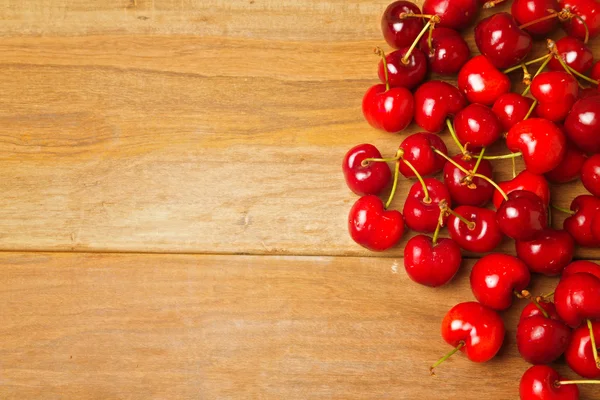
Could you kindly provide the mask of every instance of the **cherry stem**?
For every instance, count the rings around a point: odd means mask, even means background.
[[[440,216],[435,230],[432,238],[432,242],[433,246],[437,245],[438,238],[439,234],[442,224],[442,218],[443,214],[440,209]]]
[[[508,200],[508,197],[505,191],[500,188],[498,184],[491,179],[486,176],[479,174],[475,174],[472,176],[477,177],[483,179],[487,181],[493,186],[494,186],[499,193],[503,196],[504,200]]]
[[[463,347],[466,345],[464,341],[460,341],[458,345],[452,350],[444,356],[433,365],[431,366],[429,370],[431,376],[435,376],[434,369],[445,361],[457,352]]]
[[[512,173],[513,179],[515,178],[517,174],[516,173],[516,163],[515,158],[513,158],[511,159],[512,163]]]
[[[595,80],[583,74],[582,74],[568,65],[565,64],[570,72],[575,75],[586,81],[596,85],[599,85],[600,83],[598,80]]]
[[[579,384],[600,384],[600,380],[573,380],[569,381],[556,381],[556,385],[561,386],[559,385]]]
[[[530,117],[538,103],[538,101],[536,98],[530,107],[525,117],[524,116],[524,120],[528,119]]]
[[[545,60],[538,69],[536,73],[534,75],[532,79],[532,80],[543,71],[548,64],[552,58],[552,55],[549,54],[545,56],[546,58]],[[524,96],[528,93],[530,89],[530,85],[527,85],[527,86],[522,93],[523,97]]]
[[[472,171],[474,173],[476,173],[480,164],[483,159],[484,154],[486,149],[487,148],[483,147],[478,157],[475,165]]]
[[[404,162],[412,171],[413,172],[423,188],[424,196],[423,202],[427,204],[432,202],[430,196],[429,198],[429,193],[426,185],[422,177],[412,163],[407,160],[403,158],[402,157],[402,162]]]
[[[467,219],[463,216],[457,213],[453,210],[449,208],[445,202],[441,203],[440,202],[440,207],[441,213],[446,213],[450,214],[454,216],[462,222],[465,223],[468,229],[471,230],[475,229],[476,225],[474,221],[471,221]]]
[[[589,40],[589,30],[588,26],[586,22],[581,16],[574,14],[573,13],[573,17],[577,19],[583,24],[585,32],[584,40],[584,44],[587,44]]]
[[[596,345],[595,337],[593,329],[592,321],[589,319],[587,319],[587,324],[590,334],[591,345],[594,358],[596,362],[596,366],[599,370],[600,368],[600,359]]]
[[[385,79],[386,91],[389,91],[390,89],[389,79],[388,72],[387,62],[385,53],[381,48],[377,47],[374,50],[375,54],[379,55],[381,57],[383,66],[384,74]]]
[[[532,303],[539,309],[542,314],[545,318],[550,318],[547,312],[539,303],[538,299],[536,298],[531,298]]]
[[[548,15],[529,22],[519,26],[518,29],[523,29],[535,24],[552,19],[557,18],[559,14],[559,13],[552,9],[552,13]]]
[[[516,153],[511,153],[506,155],[490,156],[484,156],[483,158],[487,160],[491,160],[506,159],[514,158],[522,156],[522,153],[520,152],[514,152]],[[475,156],[475,158],[479,158],[482,156]]]
[[[551,57],[550,53],[530,61],[524,63],[526,66],[537,63]],[[503,71],[506,74],[517,70],[521,68],[523,64],[519,64],[519,65],[514,66]]]
[[[400,160],[398,160],[395,165],[394,174],[394,179],[392,188],[389,196],[385,206],[386,211],[391,204],[394,197],[396,191],[399,178],[399,172]]]
[[[522,290],[519,292],[515,290],[513,292],[516,297],[520,299],[530,299],[532,298],[530,292],[526,290]]]
[[[485,3],[484,2],[483,8],[486,9],[492,8],[499,4],[500,4],[507,0],[492,0]]]
[[[427,14],[417,14],[410,12],[403,12],[399,14],[399,18],[401,19],[410,18],[420,18],[433,19],[434,17],[439,18],[439,17],[433,15]]]
[[[431,54],[433,55],[435,52],[433,48],[432,41],[432,37],[435,26],[435,25],[436,24],[432,23],[429,28],[428,37],[428,45],[430,53]]]
[[[418,44],[420,40],[423,36],[428,30],[430,26],[433,23],[434,17],[433,17],[429,19],[429,20],[425,25],[421,31],[417,36],[407,51],[401,59],[401,62],[406,66],[409,62],[409,58],[411,54],[414,49]],[[439,17],[435,17],[438,19],[439,21]]]
[[[467,153],[465,149],[461,143],[460,142],[457,136],[451,121],[449,120],[451,119],[446,119],[446,124],[453,139],[456,144],[463,155]]]
[[[554,295],[554,291],[551,292],[544,295],[540,296],[540,298],[545,299],[546,299]]]
[[[366,158],[362,160],[361,165],[361,166],[366,167],[372,162],[392,162],[397,161],[401,158],[398,156],[397,157],[389,158]]]
[[[467,175],[470,175],[471,172],[466,169],[445,154],[434,147],[432,147],[432,151],[445,159]]]
[[[524,74],[522,82],[526,85],[530,85],[531,83],[531,79],[532,79],[531,75],[528,70],[526,65],[525,64],[521,64],[522,69]]]
[[[574,215],[575,213],[574,211],[570,210],[557,206],[553,204],[551,204],[551,207],[555,209],[564,213],[571,214],[569,215]]]

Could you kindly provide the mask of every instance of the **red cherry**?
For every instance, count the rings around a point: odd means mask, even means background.
[[[464,205],[469,205],[481,207],[487,204],[494,193],[495,189],[487,180],[477,177],[467,179],[466,174],[450,162],[446,162],[443,169],[444,178],[444,182],[450,193],[452,199],[455,204]],[[459,154],[451,158],[468,171],[472,171],[476,164],[477,160],[473,158],[465,159],[463,155]],[[476,173],[486,176],[491,179],[493,178],[493,169],[492,165],[489,161],[484,159],[480,163]]]
[[[566,118],[575,102],[577,101],[579,88],[577,82],[573,76],[563,71],[552,71],[548,72],[544,72],[534,77],[530,86],[532,95],[537,99],[539,103],[535,109],[539,117],[547,119],[554,122],[561,121]]]
[[[429,39],[427,34],[419,41],[419,47],[428,58],[431,71],[437,74],[444,75],[452,75],[457,74],[462,66],[467,62],[470,57],[470,51],[466,42],[458,32],[452,29],[440,27],[436,27],[432,33],[432,49],[429,48]]]
[[[519,190],[526,190],[536,194],[542,200],[544,205],[548,206],[550,202],[550,188],[544,176],[531,173],[530,171],[525,170],[521,172],[514,178],[510,180],[501,182],[498,184],[503,191],[507,194]],[[493,195],[493,203],[496,209],[500,207],[504,199],[499,191],[495,191]]]
[[[524,190],[519,190],[508,193],[508,200],[504,201],[496,213],[498,225],[501,231],[506,235],[516,240],[524,241],[533,240],[539,232],[546,228],[548,220],[547,214],[547,210],[541,199],[534,193]]]
[[[445,125],[446,118],[455,114],[467,105],[466,100],[462,93],[455,87],[446,82],[433,80],[421,85],[416,91],[414,96],[415,102],[415,111],[414,115],[415,121],[419,126],[428,131],[434,133],[440,132]]]
[[[342,165],[343,171],[347,186],[357,195],[378,194],[388,185],[391,179],[391,172],[389,166],[384,162],[373,162],[363,165],[362,162],[367,158],[381,158],[381,154],[377,148],[370,144],[362,144],[354,147],[346,153]]]
[[[529,285],[530,279],[530,273],[527,267],[522,261],[515,257],[509,255],[497,253],[493,253],[485,256],[478,260],[474,265],[471,272],[470,279],[471,288],[476,299],[482,304],[495,310],[503,310],[507,309],[511,306],[515,292],[519,293]]]
[[[564,380],[555,370],[550,367],[543,365],[535,365],[528,369],[524,374],[521,379],[519,387],[520,397],[521,400],[579,400],[579,391],[577,385],[573,384],[563,385],[557,383]]]
[[[593,237],[600,243],[600,213],[597,213],[592,219],[592,224],[591,229]]]
[[[562,22],[563,29],[571,36],[584,40],[586,33],[585,27],[581,19],[585,22],[589,31],[589,38],[594,38],[600,31],[600,4],[594,0],[558,0],[559,6],[562,9],[566,8],[579,17],[580,18],[573,18],[566,21]]]
[[[374,251],[383,251],[392,247],[400,240],[404,230],[404,224],[402,215],[399,211],[393,210],[385,210],[383,203],[379,198],[373,195],[368,195],[358,199],[353,206],[350,211],[348,219],[348,226],[351,237],[355,242],[368,249]]]
[[[420,182],[416,182],[411,188],[409,192],[403,208],[404,219],[407,226],[414,231],[419,232],[434,232],[438,223],[440,212],[439,204],[443,201],[450,203],[450,195],[443,183],[433,178],[425,178],[424,181],[427,187],[429,199],[425,199],[425,194],[422,186]]]
[[[576,273],[587,273],[595,276],[600,280],[600,265],[590,261],[583,260],[579,260],[571,263],[563,270],[562,276],[563,278],[572,275]]]
[[[572,260],[574,253],[574,241],[570,235],[564,230],[560,230],[546,229],[538,234],[532,241],[516,241],[515,244],[517,256],[527,264],[531,271],[549,276],[560,275],[563,270]]]
[[[593,55],[589,47],[577,38],[566,36],[555,42],[558,53],[568,66],[583,74],[584,74],[592,67],[593,61]],[[564,71],[564,68],[558,60],[552,57],[548,65],[551,70],[560,71]]]
[[[580,195],[573,200],[569,208],[575,213],[564,220],[563,227],[574,239],[578,245],[586,247],[595,247],[600,245],[600,243],[592,232],[592,222],[595,216],[600,213],[600,200],[596,197],[588,195]]]
[[[571,329],[559,319],[553,303],[540,301],[538,306],[544,309],[546,317],[533,302],[529,303],[522,311],[517,328],[517,345],[519,352],[524,360],[532,364],[548,364],[559,358],[565,351],[568,345],[571,334]]]
[[[496,221],[496,216],[494,212],[488,209],[470,206],[460,206],[453,210],[455,214],[457,214],[465,220],[470,222],[467,223],[453,214],[449,216],[447,221],[448,231],[452,239],[462,248],[468,251],[479,253],[485,253],[493,250],[502,242],[503,235]]]
[[[436,15],[441,19],[437,26],[459,30],[465,29],[474,19],[476,17],[478,9],[478,5],[476,0],[425,0],[422,7],[425,14]]]
[[[434,152],[433,147],[445,154],[449,153],[444,142],[439,136],[426,132],[419,132],[411,135],[404,139],[400,145],[400,149],[404,150],[403,158],[412,164],[421,176],[425,176],[435,174],[441,170],[445,163],[445,159]],[[404,163],[400,163],[400,172],[406,177],[410,178],[415,176],[414,172]]]
[[[556,168],[545,174],[545,177],[550,181],[556,183],[564,183],[572,181],[578,178],[586,158],[585,153],[575,146],[571,140],[567,139],[567,143],[565,155],[563,159]]]
[[[597,61],[593,66],[590,75],[591,78],[597,81],[600,81],[600,61]]]
[[[552,170],[562,161],[566,151],[566,138],[560,129],[554,124],[546,119],[538,118],[532,118],[520,122],[513,126],[508,132],[506,142],[510,151],[515,152],[521,151],[525,164],[528,171],[535,174],[543,174]]]
[[[482,55],[474,57],[465,64],[461,69],[458,76],[458,86],[470,103],[479,103],[490,106],[502,95],[510,91],[511,83],[508,77],[500,71],[496,69],[489,59]]]
[[[593,275],[586,273],[574,273],[561,279],[555,290],[554,297],[557,313],[563,321],[573,328],[578,327],[585,319],[596,319],[600,318],[600,279]]]
[[[569,138],[582,150],[588,153],[600,153],[600,137],[597,133],[600,129],[600,96],[594,96],[579,100],[574,104],[565,121],[565,130]]]
[[[551,14],[547,10],[559,10],[557,0],[514,0],[511,9],[511,13],[520,25],[524,25],[530,22],[536,21]],[[545,36],[552,32],[558,25],[558,17],[546,20],[537,22],[523,29],[529,33],[536,36]]]
[[[489,107],[479,104],[471,104],[466,107],[456,114],[454,121],[455,130],[459,140],[462,144],[469,143],[469,148],[474,150],[489,146],[498,140],[502,134],[503,129],[499,120]]]
[[[381,28],[385,39],[390,46],[397,49],[410,46],[414,41],[424,26],[422,18],[401,18],[401,14],[421,14],[421,11],[417,5],[408,1],[395,1],[387,7],[383,14],[381,22]]]
[[[504,130],[507,131],[517,123],[523,120],[527,115],[534,101],[534,100],[516,93],[505,93],[496,100],[493,105],[492,110],[498,118],[501,123]],[[535,116],[533,112],[531,116]]]
[[[381,84],[371,87],[366,93],[363,99],[362,105],[363,113],[367,121],[372,127],[392,133],[401,131],[407,127],[412,120],[414,111],[414,102],[412,94],[408,89],[400,87],[387,90],[385,85]]]
[[[516,22],[511,14],[504,12],[492,14],[492,15],[480,21],[475,28],[475,41],[478,48],[483,55],[486,56],[495,67],[504,69],[513,66],[522,62],[530,52],[532,47],[532,39],[530,35],[519,28],[519,24]]]
[[[418,283],[426,286],[435,287],[441,286],[447,283],[455,276],[462,262],[462,258],[459,246],[455,242],[450,239],[439,239],[435,245],[430,237],[423,235],[417,235],[409,240],[404,250],[404,263],[406,271],[411,280]]]
[[[590,193],[597,197],[600,197],[600,154],[597,154],[587,159],[583,165],[581,172],[581,179],[584,186]]]
[[[593,379],[600,378],[600,367],[596,363],[593,353],[590,332],[588,325],[584,324],[573,332],[572,338],[568,347],[565,352],[565,358],[570,368],[575,372],[584,378]],[[600,350],[600,341],[597,340],[600,338],[600,322],[592,322],[592,330],[596,339],[596,348]]]
[[[404,87],[408,89],[412,89],[422,82],[427,72],[427,59],[424,53],[418,49],[414,48],[404,63],[403,58],[410,48],[407,47],[390,53],[386,57],[386,63],[388,71],[387,77],[391,87]],[[380,80],[384,83],[386,82],[386,76],[383,61],[380,61],[378,68],[378,75]]]

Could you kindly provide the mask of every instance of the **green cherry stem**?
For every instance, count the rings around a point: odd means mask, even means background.
[[[483,147],[478,157],[475,165],[473,169],[473,173],[476,173],[479,167],[484,155],[486,149],[487,148]]]
[[[389,196],[385,206],[386,211],[391,204],[395,194],[397,187],[399,175],[400,160],[397,160],[395,164],[393,185]]]
[[[524,65],[528,66],[539,62],[551,57],[550,53],[530,61],[524,63]],[[517,64],[519,65],[514,66],[503,71],[506,74],[517,70],[522,68],[522,64]]]
[[[502,195],[505,200],[508,200],[508,197],[506,193],[500,188],[498,184],[491,179],[484,175],[480,174],[473,174],[473,177],[477,177],[483,179],[487,181],[493,186],[495,187],[498,192]]]
[[[385,79],[386,91],[389,91],[390,89],[389,79],[388,74],[388,69],[386,57],[385,53],[381,48],[377,47],[374,50],[375,54],[379,55],[381,57],[383,66],[384,74]]]
[[[444,204],[445,205],[440,205],[441,213],[445,213],[453,215],[455,217],[465,224],[469,230],[471,230],[475,229],[476,225],[474,221],[471,221],[467,219],[463,216],[457,213],[446,205]]]
[[[398,156],[397,157],[387,158],[366,158],[361,162],[361,166],[365,167],[369,165],[372,162],[392,162],[397,161],[401,158]]]
[[[543,71],[548,64],[552,58],[552,54],[548,54],[546,57],[545,61],[543,62],[537,71],[534,75],[532,79],[532,80]],[[530,85],[527,85],[527,86],[522,93],[523,97],[524,96],[528,93],[530,89]]]
[[[442,213],[440,213],[440,217],[432,238],[432,242],[433,246],[437,245],[438,238],[442,223]]]
[[[513,158],[511,159],[512,163],[512,173],[513,179],[515,178],[517,174],[516,173],[516,163],[515,158]]]
[[[564,213],[571,214],[569,215],[574,215],[575,213],[574,211],[557,206],[553,204],[551,204],[551,207],[555,209]]]
[[[540,311],[545,318],[550,318],[547,312],[539,303],[538,299],[536,298],[531,298],[531,300],[533,303]]]
[[[462,154],[466,154],[466,150],[460,142],[457,136],[453,126],[452,122],[448,117],[446,120],[446,124],[448,128],[452,138],[461,152]]]
[[[427,204],[432,202],[430,196],[429,198],[429,193],[426,185],[422,177],[413,165],[409,161],[402,158],[401,161],[405,163],[412,171],[413,172],[423,188],[424,196],[423,202]]]
[[[522,153],[520,152],[514,152],[516,153],[511,153],[506,155],[490,156],[483,156],[484,159],[488,160],[492,160],[507,159],[514,158],[522,156]],[[475,158],[479,158],[481,156],[474,156]]]
[[[406,66],[409,62],[409,58],[412,52],[426,32],[429,30],[430,26],[434,23],[439,22],[439,17],[435,16],[432,16],[425,25],[421,31],[417,36],[407,51],[401,59],[401,62]]]
[[[471,172],[466,169],[445,154],[434,147],[432,147],[432,151],[438,155],[445,159],[467,175],[471,174]]]
[[[561,386],[561,385],[578,384],[600,384],[600,380],[572,380],[570,381],[558,381],[557,380],[556,385]]]
[[[529,22],[519,26],[518,29],[523,29],[541,22],[556,18],[558,17],[558,13],[554,10],[552,10],[552,13],[548,15]]]
[[[592,323],[590,319],[587,319],[587,325],[589,330],[591,343],[592,350],[594,358],[596,362],[596,366],[599,370],[600,368],[600,359],[596,345],[596,342]]]
[[[589,77],[583,74],[582,74],[568,65],[565,64],[570,72],[575,75],[582,79],[595,85],[599,85],[600,83],[600,82]]]
[[[433,55],[435,52],[433,48],[432,41],[433,32],[435,27],[435,23],[432,23],[429,28],[428,37],[428,46],[430,50],[430,54]]]
[[[467,344],[463,341],[460,341],[458,345],[434,364],[430,367],[429,371],[431,376],[435,376],[434,369],[445,361],[457,352]]]
[[[528,119],[531,115],[533,111],[537,105],[538,104],[538,100],[536,98],[530,107],[525,117],[524,116],[524,120]]]

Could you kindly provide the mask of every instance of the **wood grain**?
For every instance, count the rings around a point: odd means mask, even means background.
[[[413,284],[406,276],[401,259],[314,257],[39,254],[1,253],[0,258],[0,305],[0,399],[228,399],[232,398],[277,399],[385,399],[482,399],[517,399],[519,378],[528,366],[517,355],[514,336],[521,302],[504,315],[509,334],[499,357],[485,364],[473,364],[460,354],[438,368],[436,379],[428,375],[428,365],[449,349],[439,335],[439,324],[445,312],[457,302],[473,300],[467,280],[471,262],[465,264],[456,280],[446,288],[432,289]],[[533,293],[552,289],[555,279],[537,279]],[[600,399],[600,391],[582,387],[583,399]],[[569,376],[574,377],[563,364],[557,367]]]

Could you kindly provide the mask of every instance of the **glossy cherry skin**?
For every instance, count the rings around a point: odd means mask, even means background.
[[[567,117],[564,125],[567,136],[582,150],[588,153],[600,153],[600,137],[597,133],[600,129],[600,96],[593,96],[579,100],[574,104]]]
[[[395,1],[387,7],[383,14],[381,22],[381,27],[384,38],[391,47],[398,49],[410,46],[423,28],[424,24],[422,18],[399,18],[402,13],[420,14],[422,12],[417,5],[408,1]]]
[[[597,213],[592,219],[592,224],[591,229],[593,237],[600,243],[600,213]]]
[[[540,118],[530,118],[514,125],[508,132],[506,140],[507,146],[511,152],[521,152],[526,166],[527,170],[532,173],[541,175],[554,169],[562,160],[566,151],[566,139],[561,129],[551,122],[546,119]]]
[[[482,55],[472,57],[461,69],[458,76],[458,87],[465,95],[468,101],[472,103],[479,103],[490,106],[502,95],[510,91],[511,83],[508,77],[500,71],[491,63],[489,59]]]
[[[531,192],[524,190],[519,190],[508,193],[508,200],[504,201],[498,210],[496,214],[497,221],[501,231],[506,235],[516,240],[524,241],[533,240],[540,231],[546,229],[548,220],[546,207],[538,196]]]
[[[471,206],[460,206],[454,209],[454,212],[464,217],[476,225],[472,229],[458,218],[453,215],[449,215],[447,223],[448,231],[452,239],[462,248],[468,251],[478,253],[485,253],[493,250],[502,242],[503,235],[496,221],[496,215],[492,210]]]
[[[570,209],[576,213],[565,219],[563,223],[563,227],[574,239],[577,244],[584,247],[595,247],[600,245],[600,243],[592,231],[592,223],[594,218],[600,211],[600,199],[590,195],[580,195],[571,202]]]
[[[518,24],[510,13],[500,12],[492,15],[480,21],[475,28],[475,41],[478,48],[483,55],[487,57],[494,66],[502,69],[510,67],[520,63],[525,59],[530,52],[532,47],[532,38],[528,33],[520,29]]]
[[[511,13],[519,25],[523,25],[527,23],[535,21],[550,14],[547,10],[559,10],[557,0],[514,0],[511,9]],[[541,36],[545,36],[552,32],[558,25],[558,18],[553,18],[548,20],[538,22],[528,27],[524,28],[525,31],[537,37]]]
[[[504,131],[507,131],[517,123],[523,120],[529,111],[534,101],[534,100],[516,93],[507,93],[500,96],[493,104],[492,110],[495,114],[502,125]],[[535,117],[534,113],[535,109],[531,116]]]
[[[592,67],[593,61],[593,55],[589,47],[580,40],[576,38],[568,36],[562,38],[555,42],[558,51],[567,65],[581,73],[584,74]],[[558,59],[552,58],[548,65],[551,70],[560,71],[565,71]]]
[[[363,99],[362,106],[363,114],[368,123],[373,127],[387,132],[394,133],[401,131],[407,127],[412,120],[414,112],[414,102],[412,94],[407,88],[393,88],[386,90],[386,85],[380,84],[371,87],[366,93]]]
[[[540,301],[539,305],[545,310],[549,317],[545,317],[533,302],[529,303],[522,311],[518,325],[516,337],[518,350],[524,360],[532,364],[547,364],[552,362],[559,358],[565,351],[569,343],[571,335],[571,330],[565,323],[561,321],[556,312],[554,304],[549,302]]]
[[[443,320],[441,326],[441,331],[443,339],[452,346],[456,347],[462,342],[466,343],[459,351],[465,353],[469,360],[476,362],[485,362],[491,359],[497,354],[501,347],[505,336],[505,328],[502,318],[495,311],[476,302],[464,302],[456,305],[448,311]]]
[[[481,207],[487,204],[491,199],[496,189],[486,180],[481,178],[475,177],[470,180],[466,179],[466,174],[450,162],[446,162],[443,169],[444,182],[449,191],[454,204],[463,205],[468,205]],[[451,158],[458,164],[469,171],[473,170],[477,161],[475,158],[466,159],[460,154]],[[493,180],[493,167],[489,160],[482,160],[476,172]]]
[[[384,251],[394,246],[400,239],[404,231],[404,223],[401,212],[394,210],[385,210],[383,202],[376,196],[372,195],[368,195],[360,198],[356,201],[350,211],[348,219],[348,227],[350,235],[355,242],[368,249],[374,251]]]
[[[577,82],[573,76],[563,71],[550,71],[541,73],[532,80],[531,87],[531,94],[537,99],[539,103],[536,108],[537,115],[542,118],[555,122],[564,120],[577,100],[579,92],[579,88]]]
[[[495,310],[504,310],[510,307],[515,297],[514,292],[520,292],[528,286],[530,281],[530,273],[527,267],[522,261],[515,257],[509,255],[497,253],[493,253],[485,256],[478,260],[474,265],[471,272],[470,279],[471,288],[476,299],[483,305]]]
[[[459,30],[465,29],[474,19],[477,16],[478,6],[477,0],[425,0],[422,7],[424,14],[436,15],[440,17],[440,22],[437,26]]]
[[[517,256],[526,263],[530,271],[550,276],[560,275],[565,267],[571,262],[574,254],[575,246],[574,240],[566,231],[562,230],[545,229],[538,234],[532,241],[516,241],[515,244]]]
[[[600,61],[597,61],[593,66],[590,75],[591,78],[597,81],[600,81]]]
[[[596,319],[600,318],[600,279],[593,275],[582,272],[572,274],[562,278],[555,289],[554,298],[557,312],[561,319],[570,326],[575,328],[582,324],[586,319]]]
[[[581,179],[584,186],[590,193],[597,197],[600,197],[600,154],[596,154],[587,159],[582,168],[581,173]]]
[[[559,8],[568,8],[575,14],[585,21],[589,31],[589,38],[591,39],[597,36],[600,31],[600,4],[594,0],[559,0]],[[576,37],[581,40],[584,40],[585,36],[585,25],[577,18],[573,18],[562,23],[563,29],[571,36]]]
[[[556,183],[564,183],[572,181],[578,178],[581,172],[583,165],[587,159],[584,152],[577,147],[570,139],[567,139],[566,151],[563,159],[556,168],[545,174],[545,177],[550,181]]]
[[[450,204],[451,200],[450,195],[443,183],[434,178],[425,178],[424,181],[429,192],[430,202],[426,203],[424,200],[425,197],[422,186],[419,182],[414,183],[409,192],[403,208],[404,219],[407,226],[414,231],[418,232],[429,233],[434,232],[438,223],[440,211],[439,204],[443,200]]]
[[[447,82],[433,80],[424,83],[417,89],[414,95],[415,105],[414,119],[417,124],[428,132],[437,133],[443,130],[446,125],[445,119],[457,113],[467,105],[466,99],[458,89]]]
[[[490,146],[499,139],[503,131],[502,125],[494,113],[489,107],[479,104],[471,104],[466,107],[456,114],[454,121],[454,125],[457,136],[462,144],[469,144],[468,149],[475,150]]]
[[[565,379],[549,366],[543,365],[534,365],[525,372],[520,381],[519,390],[521,400],[579,400],[579,391],[577,385],[573,384],[565,385],[558,385],[556,383]]]
[[[342,163],[342,167],[347,186],[355,193],[362,196],[369,194],[379,194],[383,189],[387,187],[391,179],[391,172],[389,166],[384,162],[372,162],[365,165],[361,164],[365,158],[381,158],[381,154],[377,148],[370,144],[362,144],[354,147],[347,152]]]
[[[590,261],[583,260],[579,260],[571,263],[565,268],[562,274],[562,278],[572,275],[576,273],[587,273],[595,276],[600,280],[600,265]]]
[[[600,378],[600,369],[596,364],[593,353],[589,328],[586,323],[574,331],[571,341],[565,352],[565,359],[570,368],[575,372],[581,376],[588,379],[596,379]],[[600,350],[600,341],[597,340],[600,338],[600,322],[592,322],[592,328],[596,342],[596,348]]]
[[[432,46],[431,50],[429,46],[428,33],[420,40],[419,47],[424,54],[428,57],[429,65],[429,69],[436,74],[445,75],[452,75],[457,74],[470,57],[470,50],[466,42],[458,32],[452,29],[440,27],[436,27],[433,31],[432,36]]]
[[[427,59],[424,53],[418,49],[414,49],[409,56],[406,64],[401,60],[408,51],[408,47],[394,51],[386,55],[386,60],[388,72],[388,80],[391,87],[404,87],[408,89],[412,89],[422,82],[427,72]],[[385,73],[383,65],[383,61],[379,61],[378,76],[382,83],[385,83]]]
[[[503,191],[508,194],[517,190],[526,190],[536,194],[543,202],[547,206],[550,202],[550,188],[546,179],[541,175],[534,174],[526,170],[519,173],[516,177],[510,180],[497,183]],[[499,191],[495,191],[493,195],[493,203],[496,209],[500,207],[504,199]]]
[[[426,132],[419,132],[411,135],[405,138],[400,145],[400,149],[404,150],[404,154],[403,158],[412,164],[421,176],[425,176],[434,174],[440,171],[443,167],[446,161],[445,159],[434,152],[431,148],[435,148],[447,155],[448,151],[443,140],[437,135]],[[404,163],[400,163],[400,172],[406,177],[410,178],[415,176],[414,172]]]
[[[416,235],[408,241],[404,250],[404,265],[408,276],[413,281],[426,286],[434,287],[438,287],[450,282],[459,269],[462,261],[460,248],[452,239],[438,239],[437,245],[433,245],[431,237],[423,235]]]

